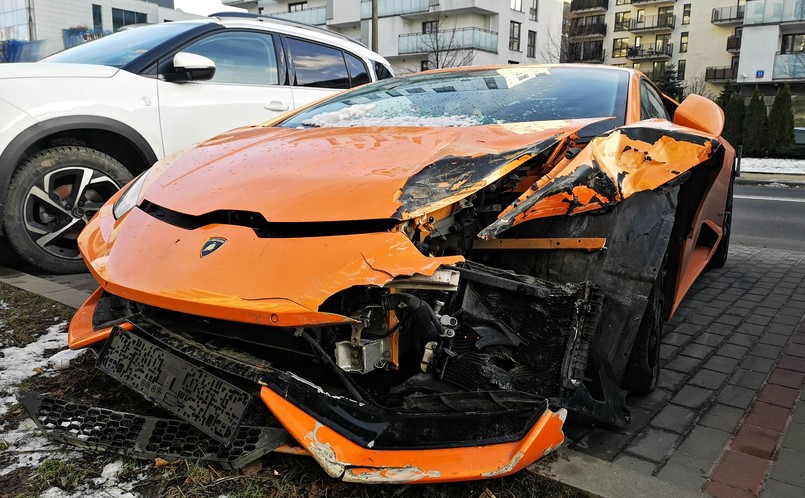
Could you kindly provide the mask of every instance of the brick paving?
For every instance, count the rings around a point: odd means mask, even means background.
[[[565,428],[569,447],[635,471],[720,497],[805,497],[805,400],[801,400],[805,368],[805,253],[733,245],[726,267],[709,271],[700,277],[666,328],[661,349],[662,368],[657,390],[645,397],[626,397],[633,419],[628,427],[621,429],[570,420]]]

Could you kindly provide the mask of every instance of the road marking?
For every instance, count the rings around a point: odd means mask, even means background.
[[[734,195],[734,198],[752,200],[760,200],[775,201],[788,202],[805,203],[805,199],[788,198],[780,197],[755,196],[753,195]]]

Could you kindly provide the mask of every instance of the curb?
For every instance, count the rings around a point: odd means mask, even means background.
[[[77,309],[89,298],[90,293],[74,289],[68,286],[54,282],[32,275],[8,268],[0,267],[0,282],[26,291],[31,292],[73,308]]]
[[[744,172],[735,178],[735,184],[740,185],[765,185],[774,183],[778,183],[796,187],[805,187],[805,174],[768,173],[758,173]]]
[[[540,461],[525,469],[547,479],[569,486],[593,497],[604,498],[712,498],[702,491],[692,490],[661,479],[636,472],[607,461],[580,453],[570,449],[560,449],[551,461]]]

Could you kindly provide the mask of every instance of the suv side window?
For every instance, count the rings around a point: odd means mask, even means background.
[[[641,80],[640,98],[641,120],[655,118],[670,120],[670,118],[662,102],[662,98],[652,86],[645,80]]]
[[[344,53],[348,68],[351,82],[351,87],[362,85],[370,82],[371,80],[366,66],[362,60],[347,52]]]
[[[376,61],[374,64],[376,76],[378,81],[385,79],[392,78],[393,76],[389,68],[381,63]]]
[[[341,89],[350,88],[349,76],[342,51],[334,48],[289,37],[287,37],[288,46],[295,71],[295,86]]]
[[[243,31],[238,31],[215,34],[198,41],[186,47],[182,51],[201,55],[209,58],[215,62],[216,68],[214,76],[210,81],[214,83],[252,85],[279,85],[277,61],[273,35],[269,34]]]

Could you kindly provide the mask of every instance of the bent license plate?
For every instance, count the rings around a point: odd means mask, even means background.
[[[249,393],[183,359],[138,335],[136,329],[128,332],[115,326],[97,361],[98,368],[168,411],[180,417],[210,436],[224,443],[229,443],[235,435],[251,398]]]

